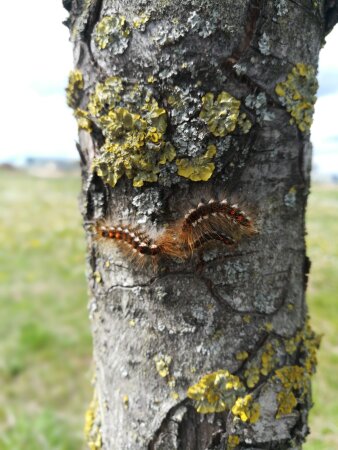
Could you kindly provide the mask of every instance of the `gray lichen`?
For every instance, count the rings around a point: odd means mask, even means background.
[[[258,42],[259,49],[262,54],[265,55],[270,55],[271,52],[270,47],[270,39],[264,31]]]
[[[268,110],[267,99],[266,95],[263,91],[257,95],[249,94],[245,99],[245,105],[249,108],[255,110],[257,117],[258,122],[262,123],[271,121],[275,118],[275,114],[271,111]]]
[[[279,0],[276,5],[277,15],[278,16],[283,16],[287,14],[288,12],[288,1],[286,0]]]

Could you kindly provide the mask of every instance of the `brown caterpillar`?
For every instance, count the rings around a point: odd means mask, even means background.
[[[109,226],[104,223],[98,223],[96,226],[96,233],[98,237],[105,239],[114,240],[125,245],[125,250],[130,251],[134,254],[145,255],[155,257],[164,255],[183,259],[184,253],[180,243],[173,236],[162,234],[156,240],[151,238],[145,233],[136,228],[128,226]]]
[[[217,201],[212,199],[207,203],[199,203],[195,209],[191,209],[181,220],[165,229],[163,233],[153,239],[149,235],[135,227],[127,226],[111,226],[101,221],[96,224],[96,235],[104,239],[114,240],[123,244],[125,249],[135,255],[150,256],[153,260],[161,256],[165,256],[173,258],[186,259],[196,250],[202,248],[206,244],[213,241],[219,241],[232,248],[245,236],[251,236],[257,233],[251,218],[235,204],[231,205],[225,200]]]
[[[257,233],[252,220],[244,211],[239,208],[237,204],[229,204],[226,199],[219,201],[212,199],[207,203],[199,203],[195,209],[191,209],[184,217],[183,221],[180,225],[181,229],[181,239],[192,249],[195,242],[207,233],[211,233],[229,236],[233,240],[237,242],[245,236],[251,236]]]

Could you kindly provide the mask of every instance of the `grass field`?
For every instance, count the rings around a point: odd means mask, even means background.
[[[39,179],[15,172],[0,172],[0,358],[0,450],[78,450],[84,448],[82,433],[84,412],[91,395],[91,341],[86,307],[87,295],[85,275],[85,247],[77,201],[79,179],[72,177],[57,179]],[[314,381],[314,407],[311,414],[311,435],[304,449],[309,450],[338,450],[338,378],[336,374],[338,359],[338,249],[338,187],[313,186],[308,215],[308,243],[312,266],[308,296],[313,326],[317,332],[324,334],[319,360],[319,369]]]

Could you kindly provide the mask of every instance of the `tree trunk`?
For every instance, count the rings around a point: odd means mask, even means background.
[[[81,205],[88,241],[89,310],[94,338],[95,394],[86,417],[86,436],[90,449],[120,450],[125,449],[171,450],[300,448],[308,433],[307,418],[311,405],[310,378],[315,369],[318,339],[309,326],[304,295],[310,263],[305,253],[304,220],[311,161],[309,134],[315,98],[318,55],[326,34],[338,20],[338,2],[307,0],[170,1],[138,0],[63,0],[71,15],[67,21],[74,46],[75,69],[70,76],[67,97],[78,121],[83,185]],[[190,247],[183,243],[176,257],[155,257],[158,248],[170,254],[170,242],[156,246],[164,236],[183,242],[182,218],[193,207],[199,234]],[[215,198],[217,206],[224,197],[236,205],[214,226],[211,206],[195,205]],[[108,235],[114,225],[130,229],[115,243]],[[133,231],[144,242],[144,251],[155,255],[141,255],[141,245],[129,237]],[[248,220],[258,233],[247,233],[240,220]],[[153,249],[141,229],[152,235]],[[247,219],[242,209],[253,218]]]

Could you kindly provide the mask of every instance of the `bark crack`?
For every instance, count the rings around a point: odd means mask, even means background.
[[[252,41],[255,34],[257,23],[261,15],[263,10],[264,0],[251,0],[249,4],[248,9],[246,23],[244,29],[244,34],[242,39],[239,45],[227,59],[227,63],[232,67],[233,65],[237,63],[243,54],[249,47]]]

